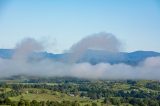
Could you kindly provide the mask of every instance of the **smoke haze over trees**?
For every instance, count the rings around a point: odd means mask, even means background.
[[[91,35],[90,35],[85,38],[84,38],[72,46],[69,51],[70,53],[69,58],[67,62],[53,61],[50,60],[42,57],[40,57],[36,60],[32,59],[30,59],[30,55],[35,52],[39,52],[44,50],[44,47],[42,43],[31,38],[28,38],[23,40],[19,43],[17,45],[14,49],[15,51],[11,59],[8,59],[0,58],[0,77],[2,77],[20,74],[34,75],[45,76],[68,76],[84,78],[103,79],[153,79],[160,80],[160,76],[159,78],[160,72],[160,57],[150,57],[146,59],[137,65],[134,66],[123,63],[112,64],[108,63],[99,63],[94,65],[87,62],[85,62],[77,63],[76,61],[83,56],[83,55],[88,49],[97,50],[103,50],[108,52],[114,54],[121,52],[121,47],[122,49],[121,43],[113,34],[105,33],[99,33]]]

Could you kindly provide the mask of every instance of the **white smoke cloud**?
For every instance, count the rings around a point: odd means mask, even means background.
[[[150,57],[152,58],[147,58],[143,63],[136,66],[132,66],[125,64],[121,63],[112,65],[108,63],[101,63],[94,65],[92,65],[88,63],[81,63],[77,64],[72,67],[72,71],[71,72],[73,76],[83,78],[90,78],[107,79],[145,79],[156,80],[160,80],[160,57]],[[156,65],[154,64],[155,62],[156,64]]]
[[[102,33],[97,33],[86,37],[81,40],[72,46],[71,49],[74,52],[81,51],[83,52],[87,50],[88,49],[94,49],[98,50],[96,49],[100,50],[99,49],[112,52],[116,52],[119,51],[120,47],[120,42],[116,37],[109,33],[108,33],[100,32]]]
[[[99,50],[103,50],[105,51],[114,53],[119,51],[121,48],[121,44],[119,40],[113,35],[109,33],[102,32],[100,33],[93,34],[84,38],[75,44],[71,47],[71,51],[72,53],[70,57],[74,63],[79,58],[80,58],[85,52],[86,51],[89,49]]]
[[[13,56],[14,59],[22,59],[23,57],[23,59],[28,57],[31,53],[39,51],[43,49],[43,47],[40,42],[39,42],[34,39],[30,38],[27,38],[21,41],[21,42],[16,45],[15,52]]]
[[[30,65],[32,64],[30,63],[28,63],[28,56],[32,53],[43,49],[43,48],[40,42],[39,42],[34,39],[28,38],[23,40],[19,43],[18,43],[14,49],[15,51],[11,59],[1,59],[0,57],[0,73],[3,73],[0,76],[3,77],[13,75],[19,74],[28,73],[31,68],[31,67],[35,67]]]
[[[45,76],[69,76],[82,78],[101,79],[149,79],[160,80],[160,57],[151,57],[140,63],[139,65],[135,66],[131,66],[123,63],[115,64],[112,65],[108,63],[100,63],[95,65],[91,65],[90,63],[70,63],[52,61],[47,59],[43,59],[39,61],[27,61],[27,57],[32,53],[34,52],[43,50],[43,47],[40,42],[37,41],[33,39],[25,39],[20,43],[16,46],[15,51],[13,58],[9,59],[1,59],[0,57],[0,77],[2,77],[20,74],[34,75]],[[100,33],[83,39],[71,48],[74,52],[72,55],[76,55],[76,57],[78,52],[78,56],[86,50],[89,49],[101,49],[112,52],[118,52],[119,50],[119,41],[112,35],[105,34]]]

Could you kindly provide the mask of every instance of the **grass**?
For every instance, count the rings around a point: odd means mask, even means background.
[[[81,106],[84,106],[86,104],[90,104],[91,106],[92,102],[95,102],[99,105],[97,106],[101,106],[101,101],[97,101],[97,100],[94,101],[89,99],[77,97],[72,97],[65,94],[59,93],[61,94],[56,95],[46,94],[47,93],[41,94],[32,94],[28,93],[30,94],[23,94],[19,96],[13,97],[11,97],[9,98],[13,101],[18,101],[22,98],[20,97],[23,97],[23,99],[31,101],[33,100],[42,101],[49,101],[47,100],[52,101],[56,101],[61,102],[65,100],[66,101],[79,101]]]
[[[63,93],[46,89],[38,88],[25,88],[22,90],[22,94],[20,96],[10,97],[11,101],[19,101],[23,96],[23,99],[31,101],[33,100],[42,101],[56,101],[60,102],[65,100],[66,101],[77,101],[83,106],[86,104],[90,104],[90,105],[94,102],[98,104],[98,106],[101,106],[102,101],[103,103],[104,98],[102,98],[98,100],[92,100],[86,97],[87,98],[83,98],[79,96],[71,96],[65,93]],[[154,93],[158,93],[158,91],[147,88],[144,86],[149,82],[153,82],[151,81],[145,81],[141,80],[143,81],[138,81],[136,85],[133,85],[125,83],[113,83],[113,84],[109,86],[109,88],[115,91],[123,90],[124,91],[129,92],[133,90],[139,91],[143,91],[147,93],[151,93],[150,92]],[[97,85],[95,86],[99,87],[98,83],[99,85],[99,82],[101,87],[102,87],[104,83],[100,81],[95,83],[97,83]],[[125,103],[124,103],[119,106],[132,106],[132,105]],[[53,86],[57,84],[58,83],[45,83],[48,85],[53,85]],[[7,88],[6,87],[6,91],[12,90]],[[24,84],[33,84],[31,83],[21,83]],[[108,104],[105,106],[114,106]],[[1,106],[8,106],[6,105],[0,105]],[[37,83],[40,84],[44,84],[42,83]],[[119,98],[117,97],[112,97],[115,98]],[[109,85],[104,85],[107,86]]]
[[[9,105],[0,105],[1,106],[11,106]]]
[[[114,91],[121,90],[128,90],[130,87],[131,86],[127,84],[123,84],[117,83],[113,85],[112,88]]]
[[[86,104],[90,104],[91,106],[92,102],[95,102],[99,105],[97,106],[101,106],[101,104],[102,100],[92,100],[88,98],[84,98],[77,96],[70,96],[64,93],[59,92],[55,91],[53,91],[45,89],[29,88],[22,90],[24,91],[21,95],[13,97],[10,97],[11,101],[18,101],[22,98],[26,100],[33,101],[31,100],[44,101],[56,101],[61,102],[65,100],[66,101],[79,101],[80,105],[83,106]],[[27,91],[36,91],[33,93],[24,93]],[[40,92],[42,91],[45,91],[45,93]]]
[[[12,90],[11,88],[0,88],[0,94],[6,92],[8,92]]]
[[[33,101],[31,100],[44,101],[49,101],[47,100],[52,101],[61,101],[65,100],[72,101],[87,101],[91,99],[87,98],[82,98],[78,96],[70,96],[64,93],[56,92],[57,91],[52,91],[44,89],[30,88],[26,89],[24,89],[22,95],[17,96],[13,97],[10,97],[11,100],[15,101],[19,101],[22,97],[26,100]],[[28,92],[32,91],[32,93],[26,93],[27,90]]]
[[[0,105],[1,106],[11,106],[9,105]]]

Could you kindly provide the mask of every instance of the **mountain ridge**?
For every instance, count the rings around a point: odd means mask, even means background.
[[[123,63],[131,65],[135,65],[139,64],[139,62],[143,61],[147,58],[149,57],[153,57],[160,56],[160,54],[159,52],[151,51],[142,51],[126,52],[120,52],[114,53],[101,50],[86,50],[81,57],[78,58],[80,59],[76,61],[79,63],[84,62],[88,62],[94,65],[100,63],[107,63],[114,64]],[[45,51],[43,52],[39,52],[33,53],[31,57],[33,58],[38,57],[44,58],[56,61],[69,60],[69,54],[71,53],[63,53],[59,54],[49,53]],[[5,59],[11,59],[15,52],[15,50],[13,49],[0,49],[0,58]]]

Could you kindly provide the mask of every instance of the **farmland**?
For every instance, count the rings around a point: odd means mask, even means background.
[[[16,76],[17,77],[6,78],[2,80],[1,79],[0,88],[0,100],[1,106],[9,105],[10,106],[112,106],[116,105],[121,106],[159,106],[160,104],[160,83],[159,81],[149,80],[103,80],[101,79],[93,80],[68,77],[56,77],[44,78],[40,77]]]

